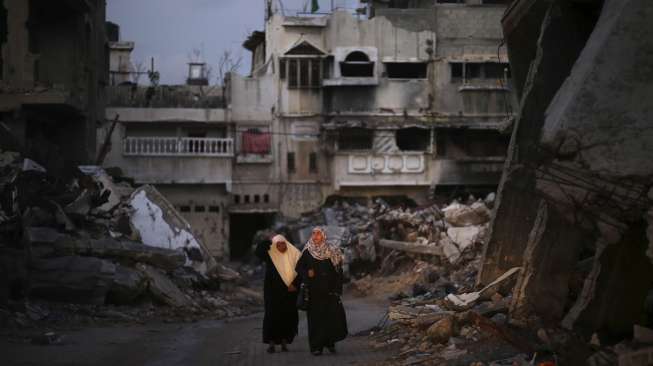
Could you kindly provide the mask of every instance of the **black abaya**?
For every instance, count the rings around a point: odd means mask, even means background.
[[[266,268],[264,284],[264,304],[265,310],[263,324],[263,342],[269,344],[290,344],[297,334],[298,326],[298,315],[296,307],[297,291],[289,293],[288,288],[281,278],[268,253],[269,248],[273,244],[268,239],[257,244],[256,255],[266,264]],[[296,279],[294,283],[295,287],[298,288],[298,280]]]
[[[308,251],[304,251],[298,262],[296,270],[301,281],[308,285],[309,291],[309,307],[307,313],[310,351],[320,351],[325,347],[332,347],[337,342],[345,339],[348,333],[346,315],[340,297],[342,293],[342,272],[334,267],[330,260],[316,260]],[[308,278],[308,269],[313,269],[314,277]]]

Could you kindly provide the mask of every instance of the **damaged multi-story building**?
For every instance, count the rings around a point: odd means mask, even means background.
[[[502,20],[517,92],[521,101],[513,131],[508,160],[499,189],[491,237],[486,245],[479,283],[487,284],[512,267],[522,267],[514,292],[510,313],[511,321],[532,327],[561,325],[565,328],[577,330],[588,340],[594,335],[594,343],[611,344],[633,333],[633,324],[649,326],[653,312],[650,293],[653,279],[652,251],[653,195],[652,131],[651,112],[653,48],[653,3],[645,0],[565,1],[520,0],[513,3]],[[582,364],[582,353],[577,361],[568,364]]]
[[[42,1],[38,0],[2,0],[0,4],[0,122],[0,136],[2,144],[12,150],[20,151],[43,165],[54,175],[76,165],[95,161],[96,145],[96,127],[104,118],[104,94],[108,79],[105,26],[105,0]]]
[[[232,75],[227,94],[231,121],[235,129],[236,159],[233,173],[231,211],[232,233],[247,231],[260,215],[272,213],[294,216],[322,205],[331,196],[362,197],[405,196],[419,203],[429,200],[436,190],[454,186],[492,187],[497,185],[505,158],[509,135],[501,133],[511,124],[516,100],[511,90],[511,77],[506,50],[502,45],[500,20],[508,1],[368,1],[357,15],[339,8],[327,15],[286,14],[276,1],[267,1],[265,30],[252,33],[244,45],[252,54],[252,71],[248,77]]]
[[[266,1],[265,30],[252,32],[243,45],[251,54],[251,73],[247,76],[229,74],[223,89],[204,85],[202,64],[189,64],[189,85],[177,87],[116,87],[106,119],[120,121],[112,139],[114,148],[105,164],[119,166],[138,183],[153,183],[177,206],[216,255],[237,258],[248,253],[253,233],[272,224],[276,215],[295,217],[321,206],[332,196],[363,198],[402,196],[424,204],[439,190],[462,186],[492,189],[498,184],[510,136],[505,132],[511,124],[516,106],[506,48],[502,46],[501,17],[509,1],[369,1],[355,14],[339,8],[324,14],[286,14],[279,1]],[[186,102],[168,96],[181,90],[188,98]]]

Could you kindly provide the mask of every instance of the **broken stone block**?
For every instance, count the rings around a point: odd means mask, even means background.
[[[432,341],[439,344],[445,343],[453,336],[457,333],[457,325],[454,316],[447,316],[438,321],[432,325],[427,329],[427,334]]]
[[[107,293],[113,281],[116,269],[114,264],[105,260],[90,257],[69,256],[47,259],[36,259],[31,262],[31,279],[30,294],[33,296],[60,302],[103,304]]]
[[[449,238],[445,233],[441,233],[441,237],[439,242],[439,246],[441,249],[444,256],[451,264],[455,264],[461,256],[461,253],[459,249]]]
[[[481,239],[485,236],[486,226],[468,226],[466,227],[451,227],[447,230],[447,234],[451,239],[458,247],[460,252],[464,252],[468,248],[472,246],[477,243],[481,243]]]
[[[157,269],[144,264],[140,264],[136,267],[144,276],[147,280],[149,293],[154,299],[164,304],[175,307],[184,307],[191,306],[192,304],[191,300],[163,273]]]
[[[139,234],[144,245],[174,250],[181,249],[188,253],[192,253],[194,249],[200,253],[201,261],[187,256],[186,265],[190,266],[200,273],[205,274],[214,268],[216,264],[208,249],[192,232],[191,226],[165,197],[160,194],[153,186],[146,185],[133,192],[129,202],[134,211],[131,215],[131,223],[133,227]]]
[[[469,206],[463,205],[458,203],[454,203],[443,209],[445,217],[445,221],[451,225],[457,227],[461,227],[484,224],[490,221],[491,213],[485,204],[481,202],[476,202]]]
[[[107,296],[107,302],[114,304],[121,305],[131,304],[139,297],[144,294],[147,290],[148,283],[147,279],[142,272],[133,269],[122,265],[117,265],[115,275]]]

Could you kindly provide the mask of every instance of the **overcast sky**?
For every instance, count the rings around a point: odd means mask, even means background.
[[[215,66],[222,51],[228,49],[237,55],[242,55],[244,61],[241,73],[248,73],[250,57],[249,52],[241,47],[248,34],[255,30],[263,30],[263,15],[265,0],[107,0],[107,19],[120,25],[122,40],[136,42],[136,47],[133,54],[133,62],[142,61],[148,65],[151,57],[155,57],[155,67],[161,74],[161,84],[177,84],[184,83],[187,73],[187,63],[194,48],[203,50],[204,61]],[[300,10],[310,0],[281,0],[286,9]],[[358,0],[334,0],[336,6],[355,8]],[[329,10],[331,0],[320,0],[320,10]]]

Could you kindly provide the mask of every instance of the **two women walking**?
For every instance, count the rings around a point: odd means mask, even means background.
[[[335,344],[345,338],[348,332],[345,312],[341,299],[343,285],[342,268],[343,257],[339,249],[327,243],[325,230],[316,227],[301,253],[280,234],[257,245],[256,253],[266,264],[264,292],[265,311],[263,325],[263,342],[269,345],[268,352],[276,352],[275,345],[280,345],[282,351],[287,351],[287,345],[291,343],[297,334],[298,322],[297,303],[298,289],[303,285],[303,291],[308,291],[307,318],[310,352],[316,356],[322,354],[325,348],[332,353],[336,353]]]

